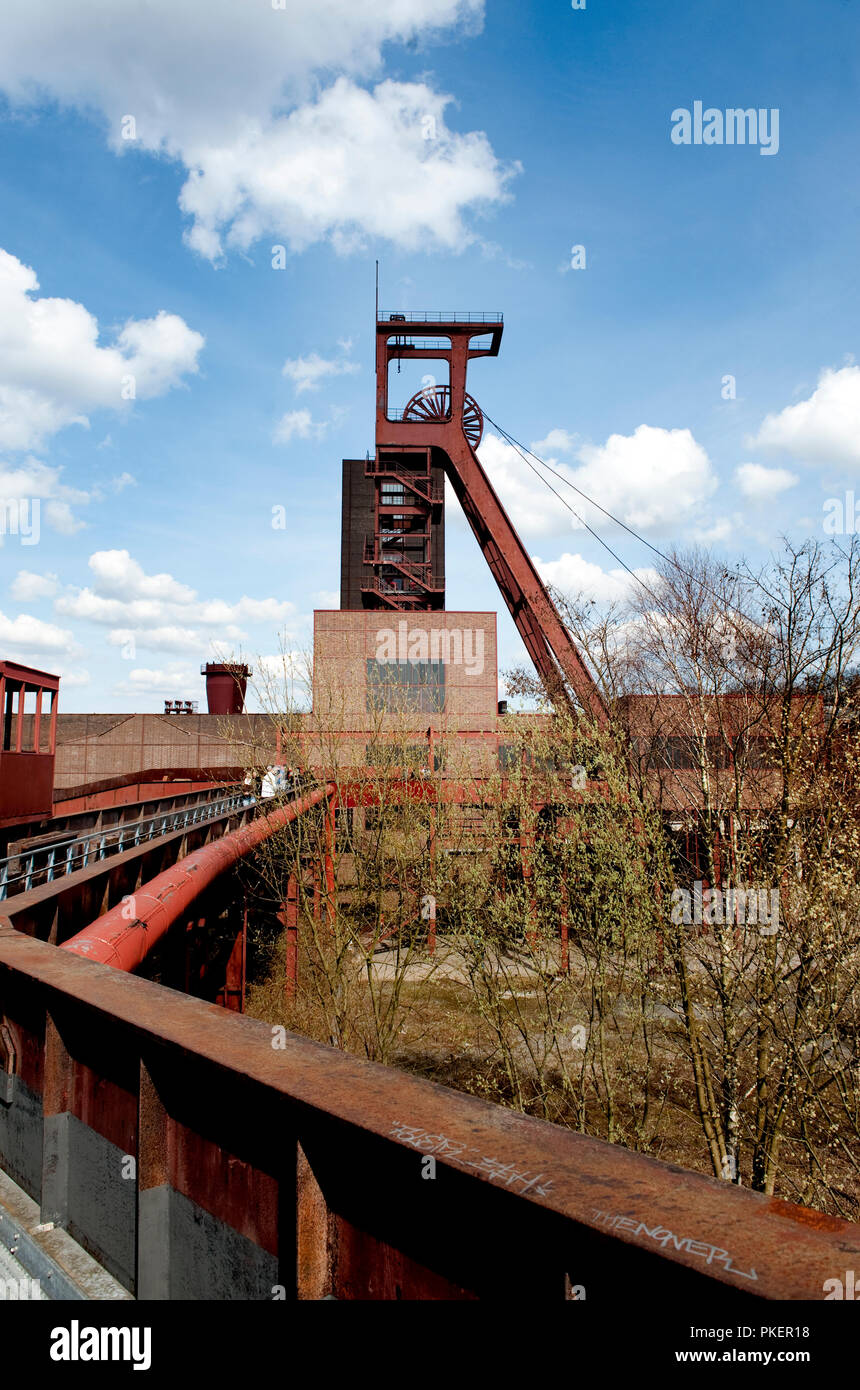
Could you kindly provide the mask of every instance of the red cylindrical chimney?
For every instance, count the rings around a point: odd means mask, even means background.
[[[252,672],[247,665],[231,663],[208,663],[201,667],[201,674],[205,674],[208,712],[212,714],[222,715],[239,714],[243,713],[247,681]]]

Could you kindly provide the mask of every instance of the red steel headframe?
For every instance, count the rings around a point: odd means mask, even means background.
[[[391,315],[384,313],[377,318],[377,381],[376,448],[405,449],[419,442],[439,452],[448,477],[549,697],[557,704],[571,705],[565,681],[583,706],[601,727],[608,723],[608,712],[596,683],[576,647],[465,432],[463,422],[468,361],[473,357],[497,356],[503,327],[500,315],[427,315],[414,313]],[[391,420],[388,411],[388,367],[393,359],[447,359],[450,369],[450,414],[444,419]],[[409,339],[421,340],[430,326],[435,338],[449,339],[450,348],[413,346]]]

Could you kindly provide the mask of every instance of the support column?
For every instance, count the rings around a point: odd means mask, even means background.
[[[141,1300],[169,1300],[171,1296],[170,1266],[171,1262],[170,1190],[168,1168],[168,1117],[161,1098],[147,1066],[142,1059],[140,1066],[137,1175],[138,1215],[136,1279],[136,1297]]]
[[[296,873],[290,873],[288,880],[286,899],[277,917],[286,928],[286,950],[285,997],[289,1001],[295,997],[298,977],[298,881]]]
[[[36,700],[34,717],[33,748],[34,753],[39,754],[40,750],[40,730],[43,690],[42,687],[38,687],[36,693]]]
[[[334,925],[336,910],[336,889],[334,859],[336,844],[335,800],[333,796],[329,798],[326,815],[324,868],[325,880],[325,896],[327,920],[330,926]]]
[[[231,1011],[244,1012],[246,973],[247,933],[248,912],[247,897],[243,895],[242,901],[238,906],[238,912],[234,911],[230,914],[234,919],[238,918],[237,929],[232,948],[226,964],[224,985],[218,992],[215,1002]]]
[[[533,809],[529,803],[521,812],[519,844],[526,901],[526,938],[530,947],[534,948],[537,940],[537,917],[534,887],[534,867],[533,863],[535,836]]]
[[[438,795],[433,798],[431,813],[431,821],[429,851],[431,884],[435,889],[436,843],[437,837]],[[436,946],[436,898],[434,893],[429,894],[428,935],[428,952],[431,956],[435,954]],[[429,765],[431,778],[435,770],[434,741],[434,729],[430,725],[428,732]]]
[[[560,964],[561,972],[566,975],[570,973],[569,946],[569,902],[567,878],[565,874],[562,879],[561,892],[560,941]]]
[[[194,979],[195,951],[195,920],[186,921],[183,932],[184,950],[184,993],[193,995],[192,983]]]
[[[45,1025],[45,1046],[43,1096],[43,1149],[40,1218],[43,1223],[51,1222],[61,1228],[66,1228],[69,1218],[70,1119],[71,1091],[73,1062],[51,1015],[47,1013]]]
[[[332,1273],[328,1234],[329,1215],[326,1200],[304,1151],[299,1143],[297,1147],[297,1168],[296,1295],[299,1300],[320,1300],[330,1293]]]

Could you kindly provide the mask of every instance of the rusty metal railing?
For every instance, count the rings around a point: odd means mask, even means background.
[[[254,815],[257,808],[255,798],[242,796],[238,805],[225,807],[223,814],[194,818],[176,828],[165,827],[161,834],[135,842],[133,832],[120,848],[100,859],[96,854],[85,867],[73,867],[71,871],[23,892],[12,895],[2,903],[3,909],[18,931],[60,943],[118,903],[167,864],[171,864],[235,825],[241,825]]]
[[[822,1299],[824,1282],[840,1276],[860,1252],[860,1227],[689,1172],[345,1054],[0,927],[0,1014],[4,1027],[8,1101],[0,1102],[0,1165],[41,1203],[42,1219],[61,1225],[138,1297],[164,1299],[477,1298],[560,1300],[585,1294],[592,1304],[617,1307],[620,1287],[699,1297],[703,1306],[749,1298]]]
[[[242,789],[213,798],[201,798],[179,810],[159,811],[131,821],[118,820],[116,827],[106,826],[76,834],[69,832],[47,843],[36,843],[0,860],[0,901],[70,874],[89,865],[144,843],[205,822],[225,819],[241,808],[253,806],[255,798]]]
[[[377,314],[378,325],[394,322],[421,323],[479,323],[502,324],[504,320],[503,313],[496,311],[393,311],[380,309]]]
[[[114,906],[64,943],[61,949],[125,970],[135,970],[164,934],[179,923],[211,885],[265,840],[335,792],[334,784],[329,784],[309,790],[284,804],[272,806],[249,824],[198,849],[141,886],[133,895],[133,911],[127,903]]]

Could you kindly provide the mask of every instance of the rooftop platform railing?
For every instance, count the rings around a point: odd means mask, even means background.
[[[499,324],[503,323],[503,314],[495,311],[456,311],[452,312],[442,311],[400,311],[378,310],[377,324],[388,324],[393,322],[418,323],[456,323]]]

